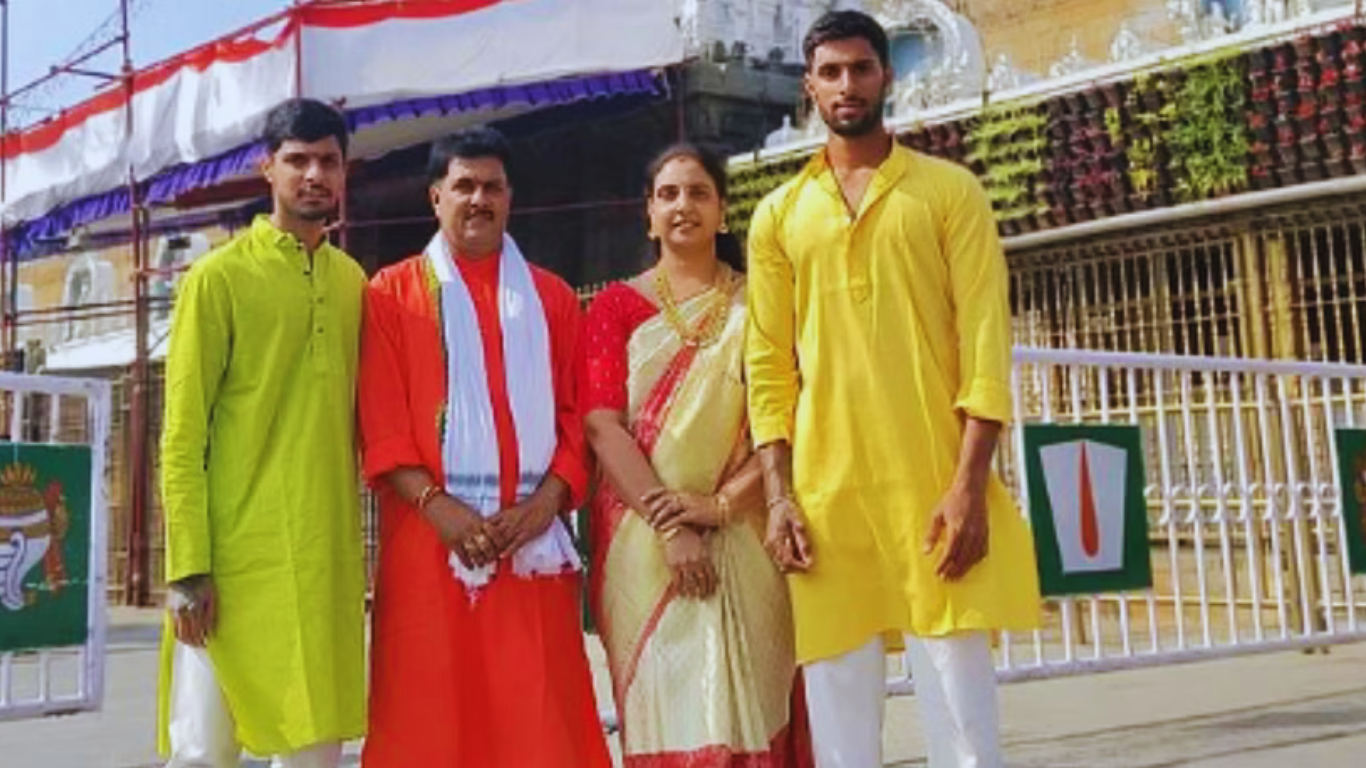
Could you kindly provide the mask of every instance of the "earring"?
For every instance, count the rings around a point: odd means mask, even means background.
[[[721,233],[729,233],[729,228],[727,222],[723,220],[720,225],[718,232]]]

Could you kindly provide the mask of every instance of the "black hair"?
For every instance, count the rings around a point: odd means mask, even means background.
[[[263,135],[269,151],[273,155],[286,141],[293,140],[311,143],[325,139],[330,136],[336,139],[344,157],[347,153],[349,134],[346,119],[338,110],[318,100],[305,98],[293,98],[280,103],[267,113]]]
[[[870,15],[855,10],[838,10],[825,13],[815,21],[803,39],[803,52],[807,68],[811,67],[816,49],[828,42],[862,38],[867,41],[876,53],[884,70],[890,66],[890,55],[888,38],[885,29]]]
[[[727,196],[727,175],[725,165],[719,153],[691,143],[681,142],[667,147],[648,164],[646,171],[646,199],[653,198],[656,178],[666,165],[676,159],[690,159],[698,163],[711,179],[721,200],[725,200]],[[716,232],[716,257],[740,273],[746,271],[743,249],[738,238],[731,232]],[[653,247],[657,258],[660,250],[660,242],[654,240]]]
[[[496,158],[502,163],[506,172],[510,166],[511,156],[511,148],[505,136],[495,128],[484,126],[461,131],[433,142],[429,156],[427,167],[428,185],[435,185],[447,176],[451,160],[462,159]]]

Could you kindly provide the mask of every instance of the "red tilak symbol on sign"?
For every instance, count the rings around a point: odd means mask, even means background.
[[[1088,458],[1086,446],[1084,442],[1081,447],[1080,460],[1080,515],[1082,547],[1088,557],[1096,557],[1100,551],[1098,521],[1090,475]]]

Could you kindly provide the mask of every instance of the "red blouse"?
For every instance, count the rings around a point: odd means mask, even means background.
[[[659,313],[659,308],[634,288],[625,283],[619,282],[610,285],[599,293],[592,302],[587,313],[584,344],[585,372],[584,412],[600,409],[626,411],[628,407],[628,379],[629,371],[628,346],[631,336],[639,326]]]

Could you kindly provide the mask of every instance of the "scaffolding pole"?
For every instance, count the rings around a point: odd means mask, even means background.
[[[149,603],[151,590],[149,524],[151,460],[150,443],[150,367],[148,343],[150,320],[147,298],[146,247],[144,232],[146,210],[141,201],[136,169],[129,160],[128,183],[134,275],[135,357],[132,375],[130,414],[131,441],[129,486],[130,504],[127,581],[124,594],[126,604],[142,606]],[[129,0],[120,0],[122,40],[122,79],[126,94],[126,136],[130,146],[134,139],[135,72],[132,61],[129,16]]]
[[[10,357],[15,346],[14,327],[17,291],[14,277],[16,270],[11,267],[12,257],[8,247],[9,235],[4,214],[0,212],[0,295],[4,310],[0,312],[0,343],[3,347],[3,362],[0,367],[7,370],[12,367]],[[9,0],[0,0],[0,93],[0,211],[7,201],[7,171],[6,152],[9,142],[9,108],[10,98],[8,78],[10,48],[9,41]]]
[[[136,329],[136,356],[133,369],[130,423],[130,469],[127,481],[130,521],[127,544],[129,557],[124,589],[125,603],[144,606],[150,599],[149,517],[150,487],[150,371],[147,338],[150,325],[144,225],[146,218],[134,165],[130,164],[126,178],[130,197],[131,236],[135,283],[133,305]],[[126,141],[133,142],[135,77],[132,61],[129,0],[119,0],[120,35],[50,68],[48,73],[11,92],[8,81],[9,47],[8,0],[0,0],[0,114],[0,145],[8,151],[11,145],[9,110],[15,98],[61,76],[79,76],[120,84],[126,95]],[[21,315],[18,305],[18,252],[10,247],[7,223],[0,219],[0,294],[6,297],[2,314],[4,367],[18,369],[22,366],[18,336]],[[88,67],[84,64],[117,46],[121,49],[122,62],[119,74],[104,73]],[[8,202],[8,162],[0,162],[0,203]]]

